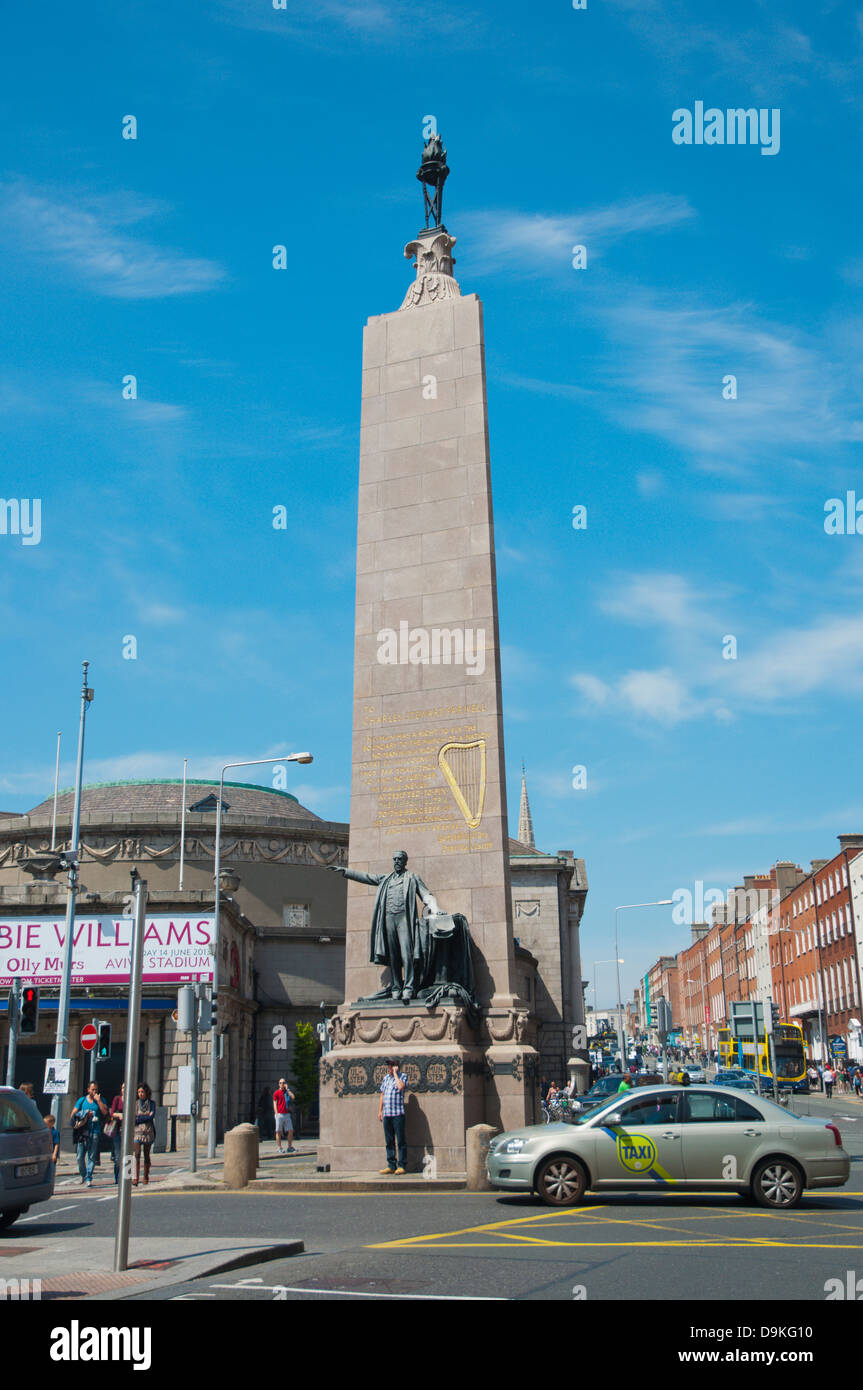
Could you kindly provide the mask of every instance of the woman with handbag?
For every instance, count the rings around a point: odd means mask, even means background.
[[[143,1184],[149,1184],[150,1151],[155,1138],[155,1106],[152,1100],[151,1088],[145,1083],[141,1083],[137,1090],[134,1137],[135,1173],[132,1185],[138,1185],[140,1174],[140,1161],[143,1149],[144,1169]]]
[[[120,1094],[114,1097],[110,1109],[110,1117],[104,1128],[105,1136],[111,1139],[115,1184],[119,1183],[120,1161],[122,1146],[122,1130],[125,1084],[123,1082]]]
[[[98,1152],[101,1127],[101,1116],[107,1116],[108,1108],[102,1099],[96,1082],[91,1082],[88,1087],[87,1094],[78,1100],[71,1114],[73,1129],[73,1138],[76,1145],[78,1168],[82,1184],[92,1185],[93,1169]]]

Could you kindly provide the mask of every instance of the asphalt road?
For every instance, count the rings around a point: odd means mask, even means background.
[[[604,1195],[568,1211],[545,1208],[535,1198],[480,1194],[293,1195],[144,1193],[133,1202],[133,1232],[137,1235],[174,1234],[178,1231],[207,1231],[220,1236],[301,1237],[306,1254],[186,1284],[141,1299],[324,1301],[326,1297],[360,1302],[375,1298],[563,1300],[825,1300],[825,1281],[863,1272],[863,1105],[814,1096],[796,1103],[798,1111],[837,1121],[853,1163],[848,1188],[806,1195],[803,1207],[786,1214],[769,1212],[735,1195],[690,1196],[667,1193]],[[115,1210],[113,1192],[71,1188],[53,1200],[38,1219],[39,1236],[111,1235]]]

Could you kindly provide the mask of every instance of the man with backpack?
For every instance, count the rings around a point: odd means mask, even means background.
[[[102,1117],[108,1115],[108,1107],[100,1096],[98,1084],[94,1081],[89,1084],[86,1095],[79,1098],[71,1114],[73,1129],[73,1138],[76,1145],[78,1168],[82,1183],[91,1186],[94,1165],[98,1154],[102,1122]]]

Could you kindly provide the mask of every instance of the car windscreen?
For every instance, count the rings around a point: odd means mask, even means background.
[[[0,1098],[0,1135],[44,1131],[44,1123],[34,1102],[24,1096],[1,1093]]]

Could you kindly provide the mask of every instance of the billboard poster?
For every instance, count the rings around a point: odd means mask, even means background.
[[[142,980],[146,984],[210,981],[212,977],[214,917],[156,914],[145,918]],[[0,987],[10,987],[14,976],[20,977],[24,983],[42,986],[61,984],[66,929],[64,917],[49,918],[4,916],[0,918]],[[73,936],[72,985],[122,985],[129,982],[133,920],[130,916],[76,916]]]

